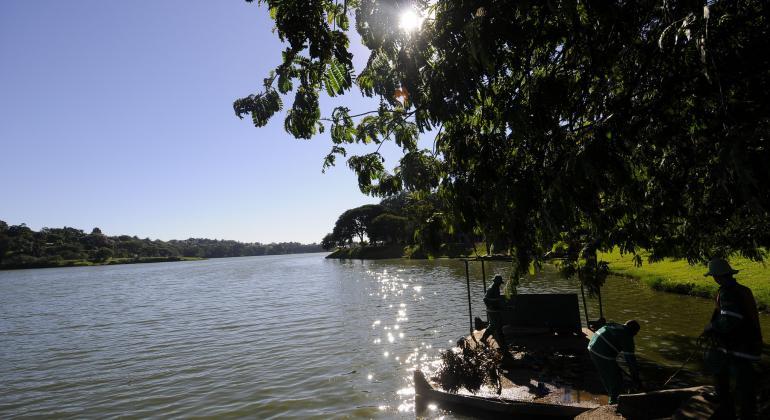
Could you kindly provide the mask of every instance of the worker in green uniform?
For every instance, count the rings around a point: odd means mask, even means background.
[[[712,276],[719,286],[716,298],[716,307],[709,323],[704,330],[704,335],[712,339],[713,344],[707,353],[706,363],[715,377],[716,390],[720,403],[720,410],[724,418],[732,418],[735,414],[734,402],[731,395],[730,382],[733,377],[735,381],[735,390],[741,419],[756,419],[757,396],[756,392],[757,376],[753,363],[759,361],[762,348],[762,339],[757,308],[751,289],[737,283],[733,276],[739,270],[734,270],[725,259],[713,259],[709,264],[709,271],[703,276]]]
[[[638,365],[634,353],[634,337],[640,329],[639,323],[634,320],[629,320],[623,325],[615,323],[608,323],[595,332],[588,345],[589,354],[600,375],[603,384],[608,394],[610,404],[616,404],[623,384],[622,371],[617,362],[617,356],[622,353],[630,370],[631,377],[636,388],[641,388]]]
[[[506,350],[505,338],[502,329],[502,318],[501,314],[503,299],[500,289],[503,283],[503,279],[501,275],[496,275],[493,280],[493,284],[487,291],[484,298],[484,302],[487,310],[488,325],[480,341],[486,344],[486,339],[491,335],[495,338],[501,350]]]

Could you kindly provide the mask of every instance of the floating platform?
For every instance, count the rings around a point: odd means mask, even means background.
[[[577,294],[519,294],[498,312],[502,323],[506,343],[505,356],[498,370],[500,385],[497,393],[487,388],[475,395],[463,389],[456,393],[446,392],[436,385],[419,370],[415,370],[414,376],[417,412],[428,403],[476,417],[516,416],[520,418],[641,419],[676,418],[709,418],[717,408],[709,396],[713,394],[713,387],[678,388],[620,395],[618,404],[609,405],[605,389],[587,350],[593,331],[581,327]],[[472,329],[471,334],[458,341],[458,346],[473,348],[481,345],[484,322],[477,318],[477,329]],[[486,344],[495,349],[501,349],[493,337],[489,337]]]

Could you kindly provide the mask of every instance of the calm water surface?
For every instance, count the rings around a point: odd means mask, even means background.
[[[13,271],[0,272],[0,418],[29,416],[105,418],[123,416],[187,417],[192,416],[331,418],[335,417],[415,417],[411,371],[416,367],[433,369],[440,353],[468,331],[467,296],[463,265],[456,261],[340,261],[323,259],[324,254],[219,259],[193,262]],[[631,280],[610,279],[604,293],[605,317],[620,321],[636,317],[644,327],[636,342],[641,356],[656,362],[675,366],[691,351],[693,341],[709,317],[713,305],[707,300],[653,292]],[[580,289],[547,270],[520,287],[521,292],[574,292]],[[472,272],[473,315],[483,315],[481,274],[477,269]],[[599,317],[595,300],[589,299],[591,318]],[[770,318],[762,316],[764,336],[769,337]],[[506,272],[507,266],[488,267],[487,273]],[[683,382],[703,379],[684,375]],[[453,416],[439,410],[427,414]]]

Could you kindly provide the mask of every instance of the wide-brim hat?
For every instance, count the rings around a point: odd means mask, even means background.
[[[706,276],[720,276],[736,274],[740,271],[732,268],[728,262],[724,259],[714,259],[709,262],[708,267],[708,272],[703,275]]]

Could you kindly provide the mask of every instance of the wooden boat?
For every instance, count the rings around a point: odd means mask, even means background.
[[[501,398],[484,397],[471,395],[457,394],[436,390],[428,381],[420,369],[416,369],[414,373],[414,383],[417,407],[424,406],[430,403],[434,403],[444,408],[465,411],[472,410],[474,414],[498,415],[502,414],[509,415],[516,415],[525,418],[573,418],[595,407],[588,406],[568,405],[512,400]]]
[[[516,305],[502,311],[509,343],[537,358],[510,360],[505,369],[506,384],[502,387],[507,391],[505,397],[485,397],[464,393],[460,394],[447,392],[434,388],[419,369],[414,371],[415,401],[418,409],[432,403],[447,409],[460,412],[464,411],[472,416],[493,415],[519,416],[523,418],[571,418],[606,403],[606,397],[597,396],[591,389],[584,386],[586,381],[594,383],[594,388],[602,387],[589,358],[574,355],[586,356],[587,338],[581,329],[577,296],[573,294],[522,294],[516,296]],[[463,338],[464,343],[473,349],[478,343],[484,331],[472,331],[473,335]],[[533,384],[549,388],[545,394],[532,390]],[[496,341],[490,337],[490,345],[494,348],[499,348]],[[575,376],[578,380],[573,382],[566,376]]]

